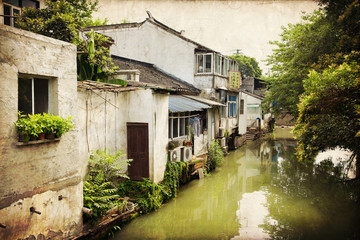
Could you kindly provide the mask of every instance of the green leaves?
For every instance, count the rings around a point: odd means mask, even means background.
[[[315,11],[314,14],[303,16],[303,22],[296,24],[289,24],[288,27],[283,27],[283,32],[281,35],[281,41],[275,41],[270,43],[277,46],[272,55],[268,57],[267,62],[271,67],[272,72],[271,76],[265,79],[269,87],[265,102],[269,105],[272,106],[270,110],[276,115],[283,113],[289,113],[297,117],[297,105],[300,96],[304,90],[302,82],[306,77],[312,65],[318,61],[319,57],[332,51],[335,40],[335,34],[333,34],[332,29],[325,20],[325,15],[323,11]]]
[[[61,137],[65,133],[71,130],[74,126],[71,120],[73,118],[70,116],[67,118],[63,118],[59,116],[55,116],[47,113],[38,114],[34,114],[22,115],[19,111],[18,115],[18,119],[15,124],[17,128],[18,133],[25,135],[27,142],[30,138],[37,137],[41,133],[55,133],[57,137]]]
[[[112,74],[117,68],[112,61],[109,51],[106,47],[102,46],[108,42],[108,38],[100,34],[96,33],[93,30],[89,33],[85,33],[84,37],[87,38],[83,41],[79,42],[78,48],[80,52],[77,57],[77,63],[78,81],[90,80],[97,81],[102,81],[107,80],[108,76]]]
[[[83,191],[84,195],[84,206],[85,206],[93,210],[93,214],[86,217],[90,221],[94,221],[105,215],[106,211],[119,204],[119,197],[115,182],[119,178],[128,178],[124,170],[131,160],[124,159],[125,155],[122,150],[112,154],[109,149],[93,151],[88,161],[89,165],[89,171],[87,175]]]
[[[218,140],[214,140],[216,141],[211,142],[208,153],[209,155],[210,166],[210,170],[215,168],[220,165],[221,165],[224,159],[224,155],[222,150],[218,142]]]
[[[107,20],[103,22],[96,20],[92,21],[92,14],[96,9],[97,5],[97,1],[93,2],[89,0],[60,0],[56,1],[45,1],[46,7],[39,9],[30,8],[22,10],[22,14],[17,20],[17,24],[20,28],[50,37],[72,43],[77,45],[77,49],[79,53],[77,60],[78,74],[78,80],[91,80],[98,81],[106,79],[109,75],[113,73],[117,68],[112,61],[108,47],[109,43],[109,38],[93,31],[90,33],[83,33],[84,29],[89,26],[106,24]]]
[[[260,68],[256,59],[248,56],[237,54],[233,54],[235,55],[230,56],[230,58],[238,62],[240,71],[242,75],[249,77],[260,77],[262,74],[262,72]]]
[[[350,149],[355,154],[359,154],[360,139],[355,137],[360,130],[359,115],[357,111],[357,107],[360,103],[360,65],[354,61],[350,63],[344,63],[337,67],[331,67],[320,73],[313,71],[310,73],[308,79],[304,80],[304,85],[305,91],[301,98],[299,105],[299,114],[294,131],[296,133],[299,145],[298,148],[298,154],[301,160],[306,161],[311,161],[318,152],[329,147],[334,147],[338,146],[346,149]]]
[[[109,149],[106,148],[103,150],[92,151],[91,155],[89,159],[89,175],[94,176],[101,174],[105,182],[113,182],[117,178],[129,178],[125,173],[126,168],[132,160],[125,159],[126,154],[123,153],[123,150],[118,151],[112,155]]]

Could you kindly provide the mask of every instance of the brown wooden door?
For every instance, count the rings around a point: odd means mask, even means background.
[[[142,180],[142,178],[149,178],[149,157],[148,124],[146,123],[127,123],[127,151],[129,159],[134,159],[130,163],[128,170],[129,177],[133,180]]]

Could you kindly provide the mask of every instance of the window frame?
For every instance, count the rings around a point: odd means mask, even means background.
[[[228,97],[228,116],[229,118],[233,118],[237,117],[237,95],[233,95],[229,94]]]
[[[172,113],[169,113],[169,129],[168,138],[170,139],[174,139],[183,138],[187,136],[187,126],[191,125],[190,124],[190,119],[191,117],[190,112],[176,112]],[[177,131],[177,132],[178,133],[174,134],[174,122],[176,122],[177,126],[176,125]],[[186,120],[187,118],[187,122]],[[174,136],[175,134],[175,138]]]
[[[20,107],[19,103],[20,99],[19,94],[20,94],[19,89],[19,82],[21,79],[25,81],[31,81],[31,113],[28,114],[32,114],[41,113],[35,111],[36,109],[36,103],[35,90],[36,92],[35,86],[35,82],[37,79],[42,80],[47,80],[47,109],[46,113],[50,113],[56,115],[57,115],[58,108],[57,103],[57,90],[56,78],[40,76],[31,76],[27,75],[19,74],[18,79],[18,89],[17,87],[18,92],[17,97],[18,95],[18,112]]]
[[[21,15],[21,7],[19,7],[6,3],[3,2],[3,24],[9,26],[16,27],[15,22],[15,18],[18,18],[16,17],[15,17],[14,13],[14,9],[18,11],[19,11],[19,15]],[[10,15],[6,15],[5,17],[5,6],[9,7],[10,9]],[[5,23],[5,18],[10,18],[10,25],[6,24]]]
[[[223,57],[219,54],[215,54],[214,61],[214,73],[221,75],[222,71],[222,61]],[[218,62],[219,61],[217,65],[216,59],[218,58]],[[220,71],[217,71],[218,70]]]
[[[197,53],[199,54],[195,54],[195,74],[200,74],[198,75],[205,74],[212,74],[214,71],[214,58],[213,53]],[[207,60],[207,56],[210,56],[210,71],[205,71],[208,69],[206,63],[207,63],[206,58]],[[199,61],[200,56],[202,58],[202,62],[201,65],[203,66],[200,66]],[[200,67],[202,67],[202,71],[200,73]]]

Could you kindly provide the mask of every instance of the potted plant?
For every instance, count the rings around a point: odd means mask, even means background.
[[[55,133],[57,138],[59,138],[65,133],[71,130],[74,126],[71,120],[72,118],[70,115],[67,119],[57,116],[52,116],[53,123],[55,127],[54,126]]]
[[[44,126],[45,138],[48,139],[54,139],[55,137],[56,129],[55,131],[56,126],[55,123],[54,116],[51,116],[53,115],[47,113],[43,113],[43,120]]]
[[[16,123],[17,130],[19,134],[19,141],[29,142],[29,140],[44,139],[44,136],[47,135],[49,139],[54,138],[54,135],[59,138],[66,132],[70,131],[74,126],[71,120],[72,118],[71,116],[66,119],[61,117],[45,113],[41,114],[32,114],[24,115],[19,112],[18,115],[18,119]],[[38,137],[41,136],[41,138]]]

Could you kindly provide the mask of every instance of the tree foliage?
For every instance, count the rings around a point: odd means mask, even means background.
[[[16,22],[19,28],[75,44],[78,50],[80,62],[78,60],[78,80],[84,80],[81,74],[81,66],[91,65],[96,67],[95,74],[90,74],[86,75],[88,80],[97,80],[97,77],[89,78],[95,75],[105,79],[109,74],[113,73],[116,68],[112,61],[108,47],[109,43],[109,38],[97,33],[91,38],[90,33],[83,31],[86,27],[106,24],[107,20],[103,22],[99,20],[92,20],[92,13],[97,10],[97,1],[85,0],[65,0],[51,1],[47,0],[45,3],[45,8],[38,9],[30,8],[24,8],[21,15]],[[89,49],[93,49],[93,53],[89,53]],[[92,48],[88,46],[94,44]]]
[[[230,56],[233,60],[237,61],[239,65],[239,69],[242,75],[246,76],[247,77],[260,77],[262,74],[262,72],[260,68],[258,63],[255,58],[239,54],[235,54],[231,56]]]
[[[269,89],[266,99],[267,105],[273,105],[271,109],[276,116],[282,113],[289,113],[296,117],[298,109],[297,105],[299,102],[300,96],[304,91],[302,80],[306,78],[312,65],[318,61],[320,56],[332,53],[335,46],[334,45],[336,36],[333,28],[327,21],[324,11],[317,11],[312,14],[303,16],[303,22],[295,24],[289,24],[287,28],[283,26],[283,32],[281,35],[281,41],[274,41],[270,43],[277,46],[267,61],[272,66],[272,75],[266,79]]]
[[[38,9],[30,8],[24,8],[21,15],[17,20],[17,24],[20,28],[64,41],[76,44],[81,42],[79,34],[79,31],[92,24],[92,13],[96,10],[97,2],[93,2],[86,0],[59,0],[57,1],[45,1],[45,8]]]
[[[267,80],[269,85],[268,94],[266,100],[268,104],[274,104],[271,109],[276,115],[285,112],[298,117],[295,129],[299,142],[298,153],[301,160],[311,162],[316,154],[321,150],[338,146],[349,149],[354,153],[353,158],[357,157],[357,176],[360,177],[360,138],[356,137],[360,129],[359,125],[360,83],[360,57],[360,0],[346,0],[342,1],[326,0],[319,0],[322,9],[303,17],[303,22],[285,27],[280,42],[273,42],[278,47],[268,59],[268,63],[272,65],[273,75]]]
[[[299,142],[298,151],[301,160],[312,160],[319,151],[331,147],[339,146],[343,148],[350,149],[355,155],[359,156],[360,152],[360,138],[354,136],[360,131],[359,116],[356,110],[360,103],[360,65],[356,62],[351,63],[344,63],[339,66],[329,68],[320,73],[313,70],[304,82],[304,87],[305,91],[301,99],[299,106],[299,116],[297,120],[295,131]]]

